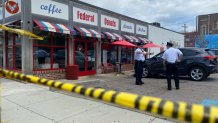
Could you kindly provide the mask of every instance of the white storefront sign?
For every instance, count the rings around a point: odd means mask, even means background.
[[[121,31],[132,33],[134,33],[135,28],[134,23],[132,23],[125,21],[121,20]]]
[[[73,21],[87,24],[92,25],[93,25],[97,26],[98,24],[98,14],[90,11],[84,10],[79,8],[73,7]]]
[[[41,15],[57,18],[68,20],[69,18],[68,5],[56,2],[49,0],[31,0],[31,3],[32,13],[36,14]]]
[[[21,12],[21,0],[7,0],[9,1],[5,2],[4,6],[5,10],[5,18],[18,14]]]
[[[119,29],[119,19],[111,17],[105,15],[101,15],[101,27],[112,29],[117,30]]]
[[[136,25],[136,34],[145,35],[147,35],[147,27],[145,26],[140,25]]]

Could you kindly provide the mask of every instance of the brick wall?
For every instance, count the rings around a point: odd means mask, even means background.
[[[35,75],[41,78],[52,79],[52,80],[65,79],[66,77],[65,70],[46,70],[44,71],[35,71],[34,70],[33,75]]]

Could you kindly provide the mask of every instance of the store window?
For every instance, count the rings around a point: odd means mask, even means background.
[[[116,65],[117,60],[118,62],[118,56],[117,58],[118,53],[117,55],[118,51],[118,47],[113,45],[107,44],[103,44],[102,47],[102,58],[101,56],[102,60],[101,58],[102,63],[107,63],[111,64]]]
[[[4,67],[3,66],[3,37],[1,35],[0,40],[0,68]]]
[[[124,64],[129,64],[133,63],[133,48],[123,47],[121,49],[121,63]]]
[[[49,69],[62,69],[66,68],[67,62],[67,51],[68,53],[67,45],[68,37],[66,34],[49,32],[43,31],[39,31],[36,29],[35,33],[40,36],[44,37],[44,39],[43,41],[35,40],[34,42],[33,49],[34,53],[33,54],[34,64],[33,66],[34,70]]]
[[[17,70],[21,70],[22,68],[22,64],[21,49],[21,36],[17,34],[6,32],[5,36],[6,38],[6,68],[8,69]]]

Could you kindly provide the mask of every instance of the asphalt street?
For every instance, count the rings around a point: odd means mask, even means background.
[[[189,103],[196,103],[200,104],[205,100],[218,100],[218,73],[212,75],[208,77],[208,79],[201,81],[191,81],[188,77],[184,77],[180,78],[180,90],[176,90],[174,80],[172,80],[172,87],[173,87],[172,91],[168,91],[167,88],[167,83],[165,77],[147,78],[143,78],[143,80],[145,84],[141,86],[137,85],[135,85],[135,79],[132,75],[132,72],[128,72],[124,74],[126,75],[121,75],[117,76],[114,74],[102,74],[94,76],[91,76],[87,79],[91,80],[92,79],[97,79],[100,81],[84,82],[82,80],[80,84],[84,85],[86,87],[90,87],[104,88],[108,90],[124,91],[125,92],[135,93],[141,95],[151,96],[158,97],[168,100],[175,101],[175,102],[179,101],[183,101]]]

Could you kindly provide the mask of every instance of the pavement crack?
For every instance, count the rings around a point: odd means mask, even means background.
[[[14,102],[9,99],[6,98],[4,99],[22,108],[27,110],[40,116],[50,120],[56,123],[58,122],[56,121],[55,120],[40,114],[36,112],[25,107],[21,105],[16,103],[17,102]]]

